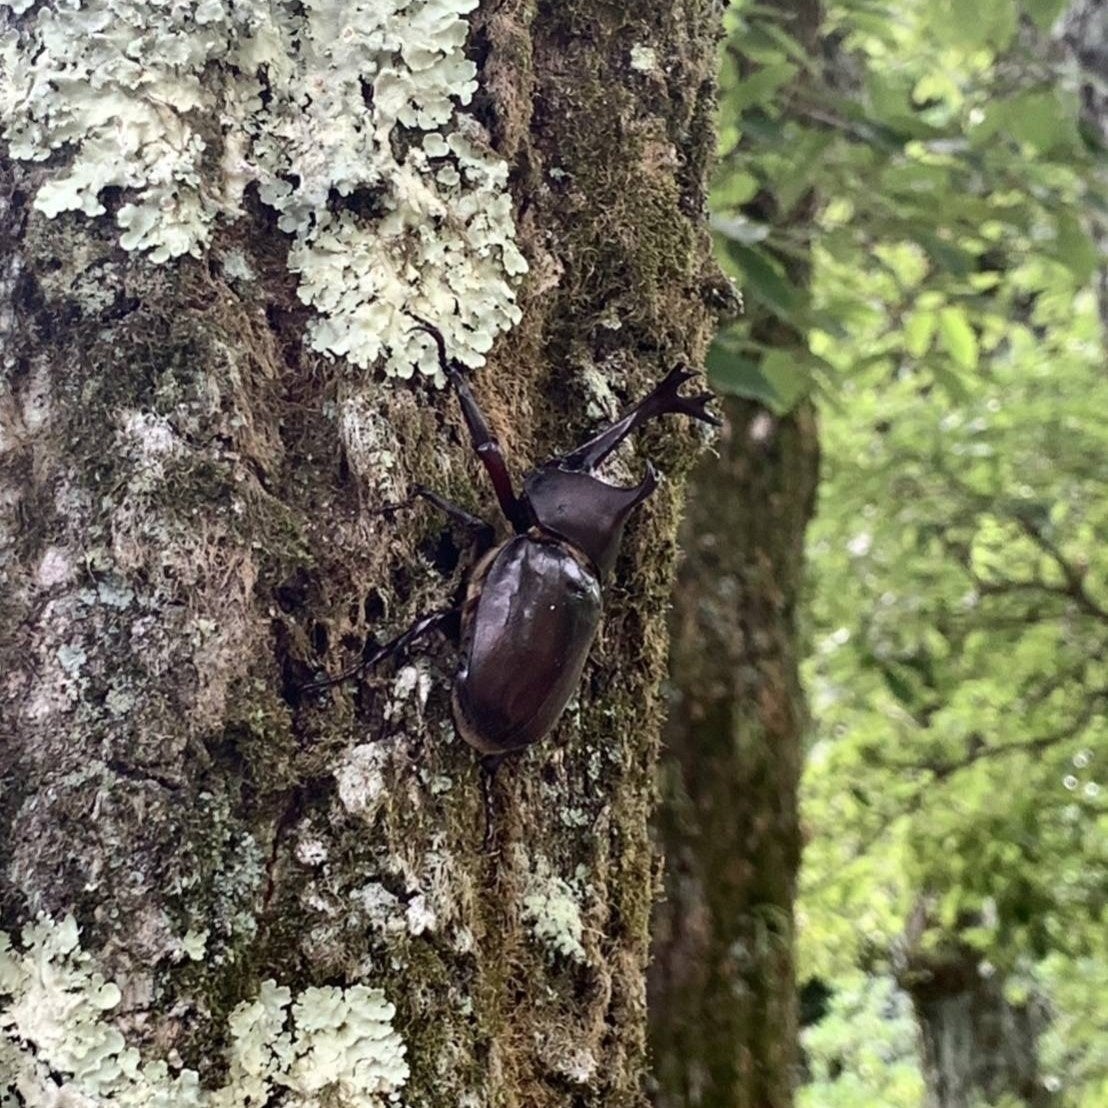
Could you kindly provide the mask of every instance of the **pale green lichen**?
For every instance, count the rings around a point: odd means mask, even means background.
[[[256,274],[253,267],[243,250],[236,248],[232,248],[224,253],[221,257],[221,261],[224,275],[233,281],[248,282],[256,279]]]
[[[190,960],[200,961],[205,957],[206,946],[209,935],[209,929],[198,930],[192,928],[183,936],[181,943],[183,952]]]
[[[310,1108],[331,1104],[378,1108],[394,1102],[409,1076],[405,1045],[391,1024],[396,1011],[381,990],[367,986],[308,988],[296,995],[271,980],[262,982],[256,999],[237,1005],[228,1018],[228,1069],[224,1085],[214,1090],[201,1087],[197,1072],[158,1060],[145,1060],[111,1021],[109,1014],[123,999],[120,989],[97,972],[92,957],[80,948],[77,924],[70,916],[59,923],[45,919],[21,933],[21,951],[14,948],[7,934],[0,932],[0,1105],[17,1104],[32,1108],[62,1105],[97,1105],[115,1108],[245,1108],[268,1103],[282,1089],[284,1104]]]
[[[370,823],[387,799],[385,769],[391,760],[390,753],[382,743],[356,745],[346,753],[342,763],[335,772],[339,798],[344,808]]]
[[[641,72],[652,72],[658,70],[658,60],[656,52],[653,48],[637,44],[630,49],[630,65],[632,69]]]
[[[57,658],[64,671],[72,677],[77,675],[87,660],[87,653],[81,646],[66,644],[57,649]]]
[[[40,161],[70,151],[67,167],[49,172],[33,203],[50,217],[71,209],[92,216],[104,214],[103,191],[111,186],[126,190],[116,216],[124,249],[147,251],[154,262],[204,250],[219,219],[241,215],[248,184],[279,214],[279,227],[293,236],[288,265],[299,277],[301,298],[321,313],[309,330],[313,348],[367,366],[386,354],[389,373],[439,372],[426,335],[410,333],[411,313],[438,321],[456,358],[479,366],[497,334],[520,319],[512,287],[528,266],[517,248],[505,164],[490,152],[480,125],[460,111],[476,92],[476,68],[464,51],[473,0],[169,0],[154,5],[136,0],[52,0],[0,30],[0,121],[13,158]],[[22,0],[9,0],[0,7],[20,16],[31,7]]]
[[[569,884],[554,873],[548,861],[539,856],[528,878],[522,902],[524,919],[529,925],[533,934],[554,954],[579,962],[585,962],[586,953],[582,942],[584,927],[577,897]]]

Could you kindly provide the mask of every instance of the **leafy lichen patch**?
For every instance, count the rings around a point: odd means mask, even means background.
[[[584,927],[579,900],[570,885],[554,873],[547,859],[538,857],[529,876],[522,901],[522,914],[537,939],[553,954],[578,962],[586,961],[586,953],[582,942]]]
[[[124,997],[118,986],[102,977],[91,955],[80,948],[77,924],[71,915],[58,923],[45,917],[22,932],[20,950],[0,931],[0,1103],[21,1103],[33,1108],[62,1104],[93,1104],[123,1108],[238,1108],[267,1103],[280,1089],[287,1091],[283,1103],[308,1108],[328,1103],[377,1108],[393,1102],[409,1076],[405,1044],[392,1026],[395,1009],[380,989],[359,984],[348,987],[308,987],[296,994],[271,979],[262,982],[256,996],[235,1006],[228,1019],[227,1076],[219,1089],[202,1088],[196,1071],[159,1060],[144,1060],[110,1018]]]
[[[410,333],[410,313],[439,320],[456,358],[480,366],[497,333],[519,321],[513,286],[528,267],[517,246],[505,163],[492,153],[480,125],[460,111],[477,91],[476,66],[466,57],[467,21],[478,0],[415,0],[411,3],[325,0],[305,6],[288,0],[205,0],[156,4],[119,0],[30,4],[8,0],[7,31],[0,31],[0,121],[13,158],[42,163],[71,151],[64,168],[46,168],[33,205],[50,218],[68,210],[104,216],[106,188],[126,190],[115,216],[124,249],[147,251],[154,263],[204,251],[219,220],[239,217],[247,185],[278,214],[278,227],[293,236],[288,265],[299,278],[299,297],[320,313],[308,332],[314,349],[368,367],[384,354],[391,374],[438,373],[427,337]],[[250,272],[232,261],[232,277]]]

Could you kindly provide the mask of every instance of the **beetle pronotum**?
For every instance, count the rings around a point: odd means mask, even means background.
[[[403,649],[431,631],[456,621],[459,627],[461,656],[452,691],[453,716],[460,735],[494,768],[502,757],[539,741],[551,731],[575,691],[601,618],[603,581],[615,563],[624,527],[631,514],[656,488],[658,474],[650,462],[642,482],[631,488],[616,487],[594,476],[596,468],[641,424],[665,414],[677,412],[714,425],[720,422],[706,410],[711,393],[682,396],[678,390],[696,374],[679,365],[617,421],[569,453],[554,458],[526,474],[518,496],[501,450],[457,362],[448,357],[444,338],[437,328],[421,320],[416,326],[434,339],[442,369],[456,390],[473,446],[492,482],[501,511],[513,530],[512,536],[497,544],[493,526],[421,487],[414,492],[470,527],[477,536],[479,555],[470,572],[462,605],[430,614],[344,674],[304,686],[306,691],[335,684]]]

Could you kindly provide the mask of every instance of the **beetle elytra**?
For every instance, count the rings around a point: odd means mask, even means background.
[[[518,495],[499,445],[457,363],[449,358],[441,331],[422,320],[417,326],[435,341],[441,368],[457,393],[473,447],[488,474],[512,536],[497,544],[493,526],[421,487],[413,491],[474,530],[479,549],[461,605],[429,614],[346,673],[304,686],[306,691],[337,683],[403,649],[435,629],[456,622],[460,632],[460,661],[453,684],[452,709],[459,734],[493,766],[503,757],[539,741],[550,733],[576,688],[601,619],[603,582],[615,563],[624,527],[631,514],[656,488],[657,472],[650,462],[642,482],[630,488],[616,487],[595,476],[595,471],[626,437],[649,420],[675,412],[715,425],[720,421],[706,409],[711,393],[681,396],[680,387],[697,375],[679,364],[626,414],[573,451],[554,458],[526,474]]]

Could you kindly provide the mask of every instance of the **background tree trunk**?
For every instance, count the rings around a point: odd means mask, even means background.
[[[194,1103],[242,1103],[249,1080],[285,1080],[300,1104],[327,1033],[349,1033],[384,1066],[374,1097],[402,1084],[406,1105],[638,1104],[645,1045],[644,978],[656,862],[648,835],[681,479],[698,440],[683,420],[647,431],[621,478],[652,456],[669,478],[631,525],[581,691],[552,740],[503,768],[494,787],[494,852],[486,855],[476,757],[453,733],[448,702],[454,655],[444,647],[316,699],[296,691],[321,666],[333,673],[451,597],[466,551],[425,508],[382,515],[376,510],[420,481],[490,517],[492,501],[448,394],[321,359],[301,343],[308,316],[287,266],[288,240],[262,205],[220,230],[202,258],[159,264],[121,249],[110,218],[48,217],[30,205],[44,170],[8,159],[0,164],[3,360],[0,436],[0,729],[0,924],[15,944],[0,960],[0,1095],[15,1080],[28,1104],[58,1085],[124,1103],[200,1076]],[[699,363],[710,335],[715,274],[702,229],[705,168],[711,156],[717,6],[702,0],[623,5],[507,2],[474,14],[468,49],[481,68],[475,114],[510,167],[520,245],[532,268],[521,294],[523,321],[474,380],[517,475],[610,417],[678,359]],[[84,1069],[34,1013],[67,1003],[108,1068]],[[56,994],[28,968],[35,956],[69,984]],[[132,1076],[106,1071],[134,1048]],[[292,1078],[278,1048],[284,1040],[298,1059]]]
[[[1108,63],[1108,8],[1102,0],[1073,0],[1056,29],[1066,66],[1074,70],[1081,99],[1081,118],[1086,131],[1086,140],[1094,151],[1094,158],[1099,152],[1100,177],[1105,178],[1104,154],[1108,147],[1108,90],[1104,78]],[[1093,237],[1099,247],[1102,262],[1108,252],[1108,220],[1101,214],[1089,211]],[[1108,332],[1108,265],[1101,264],[1098,275],[1099,307],[1103,327]]]
[[[659,836],[667,859],[665,895],[655,911],[655,957],[650,976],[651,1031],[659,1106],[717,1106],[721,1108],[781,1108],[792,1103],[797,1057],[793,908],[801,847],[797,799],[806,711],[799,680],[796,611],[801,587],[805,528],[814,508],[819,444],[814,412],[808,402],[781,419],[751,401],[727,398],[727,428],[716,456],[703,458],[694,472],[682,544],[687,556],[680,572],[672,624],[671,676],[676,691],[665,733]],[[746,208],[754,221],[787,228],[794,244],[807,241],[817,205],[809,194],[787,211],[764,189]],[[769,349],[803,351],[805,336],[752,304],[751,339]],[[775,5],[788,32],[813,49],[821,19],[820,5],[803,0]],[[807,285],[808,259],[799,252],[780,259],[796,287]]]
[[[672,677],[679,691],[667,724],[663,787],[665,807],[658,826],[667,857],[665,900],[656,907],[655,960],[651,970],[651,1011],[659,1105],[776,1106],[791,1104],[796,1062],[793,907],[800,846],[797,800],[804,707],[798,680],[795,616],[801,570],[804,528],[811,511],[816,467],[816,433],[810,409],[779,421],[754,404],[728,400],[728,430],[718,456],[695,470],[695,492],[684,531],[687,558],[680,572],[673,629]]]
[[[1005,976],[993,967],[985,965],[979,952],[966,945],[949,942],[944,948],[924,950],[919,944],[920,913],[910,925],[901,984],[910,997],[919,1031],[920,1059],[931,1108],[972,1108],[981,1103],[1016,1103],[1035,1108],[1047,1108],[1059,1099],[1044,1086],[1038,1062],[1038,1042],[1047,1022],[1047,1008],[1040,998],[1033,996],[1025,1003],[1013,1003],[1005,994]]]

